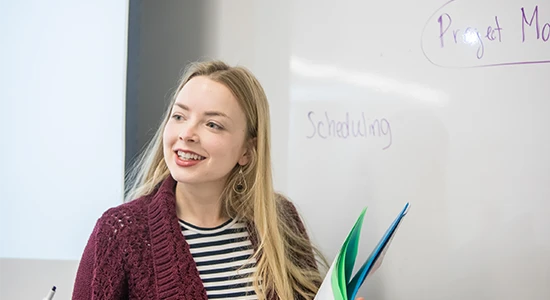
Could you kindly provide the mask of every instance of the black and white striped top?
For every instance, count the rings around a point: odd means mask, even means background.
[[[245,223],[230,220],[220,226],[213,228],[203,228],[195,226],[182,220],[179,220],[180,225],[187,242],[190,246],[191,253],[197,265],[200,277],[206,289],[208,299],[257,299],[252,283],[252,279],[250,276],[255,269],[256,260],[251,258],[254,252]]]

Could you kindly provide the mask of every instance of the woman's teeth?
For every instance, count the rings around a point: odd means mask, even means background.
[[[200,156],[200,155],[188,153],[182,151],[178,151],[177,153],[178,157],[184,160],[201,160],[205,158],[205,157]]]

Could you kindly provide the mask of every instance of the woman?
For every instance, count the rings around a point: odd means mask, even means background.
[[[294,206],[288,200],[274,192],[272,182],[270,146],[270,115],[266,96],[259,82],[250,72],[241,67],[231,67],[220,61],[192,63],[183,77],[154,137],[134,169],[131,178],[133,185],[127,196],[130,201],[108,210],[99,218],[84,251],[77,275],[72,299],[218,299],[222,298],[255,299],[313,299],[322,279],[317,267],[317,258],[322,258],[311,245],[306,231]]]

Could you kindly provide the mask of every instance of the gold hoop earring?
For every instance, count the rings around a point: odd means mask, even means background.
[[[236,184],[233,187],[234,192],[240,195],[244,194],[248,188],[247,185],[246,179],[243,173],[243,169],[241,165],[238,175],[239,177]]]

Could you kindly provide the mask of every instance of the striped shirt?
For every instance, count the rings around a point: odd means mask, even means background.
[[[220,226],[213,228],[203,228],[195,226],[182,220],[178,220],[189,247],[196,264],[207,293],[208,299],[225,299],[229,298],[248,299],[257,299],[252,283],[252,279],[250,276],[255,270],[256,260],[251,258],[254,252],[245,223],[230,220]]]

